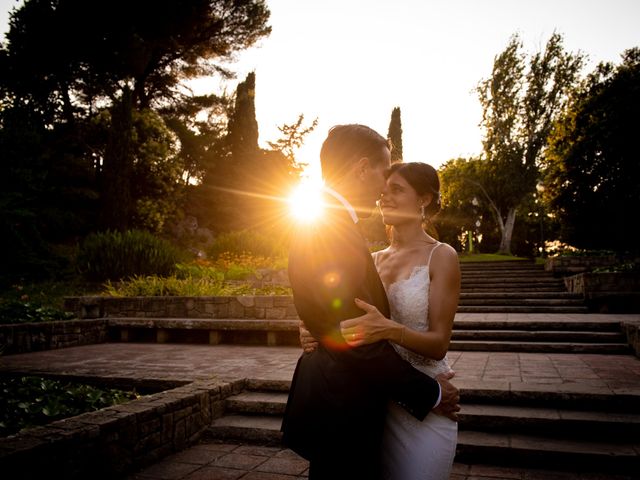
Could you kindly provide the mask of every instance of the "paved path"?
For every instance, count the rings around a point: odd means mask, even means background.
[[[295,347],[276,347],[254,346],[121,343],[107,343],[94,345],[0,357],[0,372],[42,373],[111,378],[148,379],[183,381],[216,377],[227,380],[246,378],[265,380],[290,380],[301,349]],[[633,393],[640,394],[640,359],[629,355],[568,354],[501,352],[453,352],[448,353],[449,362],[456,373],[454,383],[461,388],[505,389],[554,390],[616,394]]]
[[[266,347],[256,346],[108,343],[72,348],[0,357],[0,372],[14,372],[150,380],[181,381],[215,377],[229,380],[243,378],[290,381],[300,350],[296,347]],[[499,390],[558,391],[615,395],[640,394],[640,359],[630,355],[561,354],[493,352],[461,352],[451,351],[448,359],[456,373],[454,383],[461,388],[487,388]],[[130,479],[217,479],[278,480],[306,478],[308,464],[289,450],[238,444],[204,443],[175,454],[148,468],[131,476]],[[516,480],[553,479],[622,479],[627,477],[576,474],[474,465],[455,464],[451,480],[511,479]],[[478,318],[539,321],[546,317],[551,321],[578,321],[582,315],[551,315],[477,314]],[[587,315],[588,320],[618,318],[611,315]],[[472,314],[461,314],[466,320]]]

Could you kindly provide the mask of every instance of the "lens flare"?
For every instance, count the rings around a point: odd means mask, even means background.
[[[288,201],[289,205],[289,210],[294,219],[299,222],[310,223],[318,219],[323,213],[322,189],[322,185],[316,182],[310,181],[302,181],[294,190],[289,197]]]

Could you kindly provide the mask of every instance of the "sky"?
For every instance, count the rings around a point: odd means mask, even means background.
[[[278,126],[293,123],[302,113],[309,122],[318,117],[318,126],[297,154],[299,160],[308,163],[311,176],[318,173],[320,147],[331,125],[362,122],[386,136],[392,109],[400,106],[403,131],[404,160],[427,162],[437,167],[453,157],[478,155],[482,150],[481,109],[474,87],[491,74],[494,57],[504,49],[513,33],[519,34],[528,53],[540,51],[554,31],[563,34],[565,49],[575,52],[580,51],[588,56],[585,74],[603,60],[618,63],[623,50],[640,45],[640,0],[266,0],[271,13],[272,33],[255,47],[240,53],[232,67],[238,78],[224,85],[217,79],[205,79],[196,83],[194,89],[199,92],[235,91],[235,84],[253,70],[256,74],[256,113],[260,131],[260,144],[264,147],[279,137]],[[0,33],[7,31],[8,11],[21,1],[0,0]]]

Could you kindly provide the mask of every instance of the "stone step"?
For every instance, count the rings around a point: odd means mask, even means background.
[[[462,297],[459,302],[459,306],[512,306],[547,306],[551,307],[556,306],[584,306],[584,301],[581,299],[566,299],[524,298],[493,298],[489,297],[481,298],[474,298]]]
[[[522,298],[531,299],[576,299],[583,300],[583,296],[579,294],[571,293],[564,291],[535,292],[523,291],[510,292],[496,291],[488,291],[486,292],[461,292],[460,297],[462,299],[482,299],[489,298],[518,299]]]
[[[507,284],[503,285],[484,286],[476,284],[471,286],[467,285],[461,285],[461,293],[510,293],[567,293],[566,289],[562,286],[533,286],[511,285]]]
[[[461,273],[463,278],[483,278],[487,277],[504,278],[520,277],[525,278],[551,278],[560,279],[554,276],[552,273],[543,271],[524,271],[520,270],[502,271],[466,271],[462,270]]]
[[[525,287],[529,286],[548,285],[553,285],[565,288],[564,281],[553,278],[544,278],[536,277],[528,278],[516,277],[510,278],[501,276],[493,277],[486,277],[488,276],[473,278],[467,278],[463,276],[461,279],[461,283],[465,285],[470,285],[474,284],[483,285],[495,285],[514,284]]]
[[[452,340],[472,340],[481,341],[496,340],[501,341],[548,342],[604,343],[614,343],[623,344],[626,340],[625,335],[621,332],[566,331],[551,330],[547,331],[513,330],[465,330],[457,329],[454,324],[454,329],[452,335]]]
[[[456,462],[475,463],[479,462],[510,466],[530,467],[543,465],[547,468],[574,469],[578,466],[597,472],[637,473],[640,468],[640,449],[635,438],[627,440],[610,432],[611,428],[629,423],[620,418],[618,423],[598,418],[589,418],[589,412],[577,413],[565,421],[559,420],[553,431],[584,428],[592,435],[581,438],[558,438],[548,434],[537,434],[467,429],[462,422],[479,423],[478,417],[473,421],[474,413],[470,411],[461,421],[456,454]],[[228,415],[213,421],[211,426],[204,432],[203,438],[227,441],[240,441],[268,446],[281,444],[281,417],[268,415]],[[543,411],[528,417],[526,421],[535,423],[540,427],[549,421]],[[504,423],[509,415],[494,414],[484,415],[483,422]],[[598,438],[595,434],[601,433],[598,422],[610,433]],[[637,419],[634,418],[635,432],[637,436]]]
[[[631,439],[640,437],[640,413],[616,413],[596,411],[586,411],[556,408],[551,405],[540,407],[509,405],[495,405],[462,403],[459,418],[459,429],[464,430],[474,430],[528,433],[542,433],[548,436],[564,438],[594,438],[610,436],[619,439]],[[226,410],[236,424],[242,424],[240,417],[244,416],[248,418],[274,416],[281,417],[284,413],[288,394],[284,392],[246,391],[226,399]]]
[[[465,306],[463,305],[458,307],[457,313],[483,313],[487,314],[492,313],[506,313],[539,314],[543,313],[552,314],[557,314],[562,313],[567,314],[571,313],[576,314],[576,313],[585,314],[589,312],[587,307],[575,306],[556,306],[552,307],[542,306],[483,306],[479,305],[473,306]]]
[[[611,355],[632,353],[627,343],[589,343],[567,342],[544,342],[522,341],[490,341],[452,340],[450,343],[450,349],[456,351],[517,352],[542,353],[561,353],[606,354]]]
[[[266,446],[280,444],[282,437],[281,429],[282,417],[269,415],[237,415],[231,414],[219,418],[213,421],[203,434],[204,439],[230,440],[261,444]]]
[[[537,320],[529,318],[525,318],[520,320],[497,320],[489,318],[473,319],[463,318],[467,316],[456,317],[453,327],[454,331],[459,330],[508,330],[531,331],[580,331],[621,332],[621,326],[619,321],[612,320],[604,321],[600,319],[589,320],[589,316],[585,316],[582,320],[568,320],[562,315],[556,320],[553,315],[550,315],[548,320]]]
[[[566,384],[543,385],[518,382],[492,382],[456,380],[456,384],[460,390],[461,401],[462,405],[473,404],[513,406],[573,410],[585,407],[590,411],[608,412],[615,415],[623,412],[640,415],[640,394],[632,391],[612,394],[610,390],[599,388],[586,388],[582,385]],[[245,394],[250,394],[243,400],[248,403],[252,398],[256,398],[258,402],[285,403],[291,384],[291,380],[281,380],[247,379]],[[267,397],[260,396],[268,393]]]
[[[535,263],[531,261],[527,260],[516,260],[512,261],[506,261],[484,262],[460,262],[461,268],[476,269],[490,269],[513,268],[533,268],[544,269],[544,265]]]
[[[465,463],[474,463],[479,462],[507,466],[556,468],[560,470],[596,472],[636,474],[640,469],[640,450],[636,440],[627,442],[604,438],[599,441],[575,439],[555,439],[539,435],[461,430],[458,436],[458,442],[455,461]]]

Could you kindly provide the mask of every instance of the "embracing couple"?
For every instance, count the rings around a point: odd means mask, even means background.
[[[456,449],[459,392],[449,381],[454,375],[446,360],[460,289],[460,272],[456,250],[426,234],[422,224],[440,210],[439,180],[436,171],[425,163],[390,163],[390,143],[375,131],[363,125],[339,125],[332,128],[322,146],[320,155],[324,186],[325,215],[317,221],[298,227],[292,240],[289,259],[289,276],[296,308],[301,321],[300,336],[304,351],[296,366],[282,426],[284,444],[310,461],[309,479],[448,479]],[[390,246],[371,255],[357,224],[374,210],[377,202],[390,234]]]

